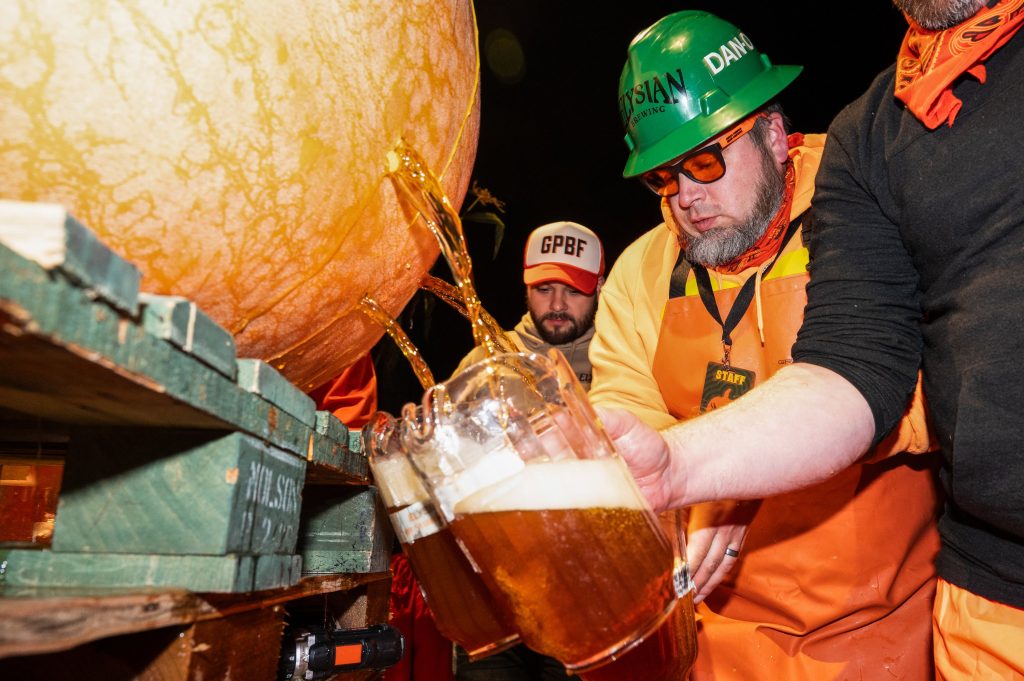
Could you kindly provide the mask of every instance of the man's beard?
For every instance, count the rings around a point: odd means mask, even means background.
[[[532,309],[528,310],[538,334],[542,340],[550,345],[560,345],[574,341],[583,335],[592,327],[596,313],[596,305],[597,299],[595,296],[592,307],[578,320],[567,313],[549,312],[538,318]],[[555,331],[547,331],[541,322],[548,319],[557,320],[568,320],[570,323]]]
[[[981,0],[893,0],[894,5],[925,29],[932,30],[942,30],[958,24],[974,15],[985,3]]]
[[[781,205],[785,192],[785,171],[779,171],[774,164],[774,160],[767,149],[761,149],[762,169],[761,177],[756,190],[756,199],[750,215],[745,221],[737,224],[717,227],[697,236],[687,234],[685,242],[686,257],[691,262],[699,263],[707,267],[716,267],[732,261],[750,248],[762,236]]]

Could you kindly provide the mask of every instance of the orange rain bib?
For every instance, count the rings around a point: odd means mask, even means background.
[[[700,606],[698,657],[691,676],[692,681],[753,680],[822,681],[846,679],[924,680],[933,678],[930,619],[935,585],[933,560],[939,546],[934,524],[937,502],[929,455],[898,454],[870,463],[858,463],[822,485],[763,500],[752,522],[738,563],[726,580]],[[671,413],[682,420],[698,415],[708,363],[722,361],[722,329],[703,306],[691,271],[684,295],[667,301],[652,371]],[[732,334],[731,364],[755,374],[755,388],[788,362],[804,308],[807,254],[797,234],[760,286],[765,343],[759,337],[756,297]],[[714,293],[723,319],[728,315],[746,272]]]
[[[934,613],[936,677],[939,681],[972,681],[978,679],[1024,679],[1024,610],[991,601],[939,579]]]

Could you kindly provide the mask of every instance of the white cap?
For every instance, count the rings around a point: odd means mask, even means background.
[[[535,285],[548,281],[556,281],[570,286],[587,295],[593,294],[599,278],[604,274],[604,256],[602,243],[593,231],[577,223],[563,221],[548,224],[535,229],[528,238],[524,254],[524,284]]]

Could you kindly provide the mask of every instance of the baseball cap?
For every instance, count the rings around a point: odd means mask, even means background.
[[[600,240],[593,231],[575,222],[560,221],[537,227],[528,238],[524,254],[524,284],[535,285],[548,281],[556,281],[572,287],[587,295],[593,294],[599,278],[603,275],[605,266],[603,247]]]

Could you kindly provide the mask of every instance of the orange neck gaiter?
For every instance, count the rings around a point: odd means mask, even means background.
[[[1002,0],[991,7],[985,7],[969,19],[953,27],[939,31],[931,31],[921,27],[908,17],[909,28],[901,46],[898,58],[895,94],[922,123],[930,129],[935,129],[944,122],[951,126],[963,102],[952,94],[952,83],[965,72],[984,84],[986,78],[984,62],[1020,29],[1024,18],[1024,0]]]
[[[781,242],[789,224],[795,184],[795,170],[792,161],[788,161],[785,173],[785,192],[782,203],[763,234],[751,247],[732,261],[716,267],[714,269],[725,274],[735,274],[751,267],[759,266],[774,256],[782,246]]]

